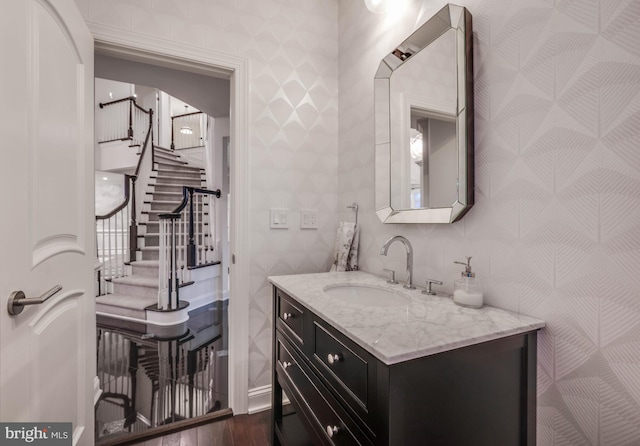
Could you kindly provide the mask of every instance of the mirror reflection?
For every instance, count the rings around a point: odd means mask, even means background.
[[[462,217],[473,204],[473,114],[472,93],[471,16],[465,8],[453,5],[447,5],[382,60],[375,79],[376,131],[376,210],[382,221],[388,223],[450,223]]]

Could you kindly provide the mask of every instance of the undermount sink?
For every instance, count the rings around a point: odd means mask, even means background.
[[[381,307],[390,307],[405,306],[410,304],[412,299],[404,293],[364,284],[338,284],[325,286],[323,290],[328,296],[346,303],[368,306]]]

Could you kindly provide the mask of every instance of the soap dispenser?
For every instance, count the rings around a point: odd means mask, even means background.
[[[454,261],[455,264],[460,264],[465,266],[465,271],[461,273],[462,277],[454,282],[454,286],[453,301],[457,304],[461,306],[473,308],[481,308],[483,305],[483,293],[481,284],[475,277],[475,273],[472,272],[470,263],[471,257],[467,257],[467,262]]]

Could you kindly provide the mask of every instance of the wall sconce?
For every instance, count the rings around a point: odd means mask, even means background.
[[[375,13],[383,13],[388,9],[390,2],[389,0],[364,0],[365,5],[370,12]]]

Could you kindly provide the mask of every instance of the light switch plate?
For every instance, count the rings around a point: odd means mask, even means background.
[[[289,227],[288,209],[272,208],[270,211],[270,229],[288,229]]]
[[[318,229],[318,211],[314,209],[301,209],[300,214],[300,229]]]

